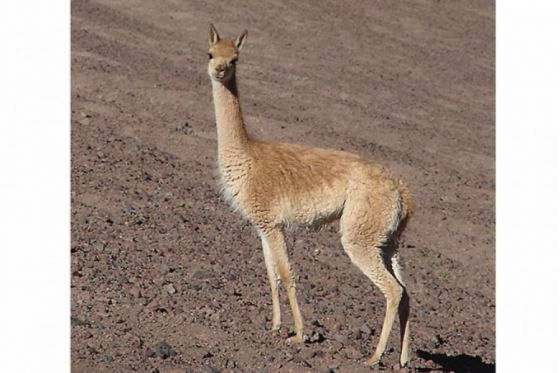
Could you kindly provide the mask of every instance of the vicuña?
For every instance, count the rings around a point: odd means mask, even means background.
[[[414,205],[413,197],[402,181],[392,176],[390,172],[374,162],[348,152],[310,147],[296,144],[278,143],[253,138],[247,132],[242,114],[236,76],[236,67],[239,55],[248,35],[246,30],[233,40],[221,38],[214,26],[210,24],[208,73],[211,79],[216,120],[218,145],[218,162],[224,196],[236,209],[254,225],[261,239],[272,296],[272,330],[278,330],[281,324],[278,284],[282,283],[287,292],[295,326],[295,335],[288,340],[295,343],[304,343],[304,327],[296,295],[296,285],[289,261],[283,230],[291,226],[315,226],[340,219],[341,244],[351,260],[381,291],[386,299],[386,312],[377,348],[367,364],[378,364],[385,350],[393,323],[398,310],[401,330],[401,344],[400,365],[405,366],[409,359],[409,298],[400,272],[397,239],[413,213]]]

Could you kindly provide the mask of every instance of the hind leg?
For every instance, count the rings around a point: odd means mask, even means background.
[[[410,333],[409,316],[410,310],[408,293],[405,285],[402,279],[401,270],[398,253],[395,251],[391,258],[391,267],[396,278],[403,288],[403,296],[398,310],[399,314],[401,335],[401,348],[400,363],[403,367],[409,362],[409,347]]]
[[[380,362],[382,356],[385,351],[393,324],[404,292],[402,287],[396,279],[386,267],[383,258],[382,245],[374,246],[373,247],[366,244],[359,244],[343,239],[343,247],[350,257],[353,263],[378,287],[385,297],[386,301],[386,310],[380,337],[374,354],[367,362],[368,365],[374,365]]]
[[[360,190],[354,190],[351,196],[347,201],[341,220],[342,245],[352,261],[382,292],[386,300],[386,310],[379,340],[374,354],[367,362],[368,366],[379,363],[386,348],[391,330],[404,294],[404,288],[392,272],[391,264],[386,261],[394,252],[392,245],[392,237],[397,229],[399,222],[399,214],[400,204],[391,190],[383,190],[374,196],[370,191]]]

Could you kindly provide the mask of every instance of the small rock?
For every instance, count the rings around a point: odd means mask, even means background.
[[[90,124],[90,119],[88,118],[81,118],[77,120],[79,124],[86,125]]]
[[[104,245],[100,242],[96,242],[93,244],[93,248],[97,251],[99,252],[103,251],[104,247]]]
[[[191,281],[190,285],[194,290],[199,291],[202,289],[202,285],[198,282],[193,282]]]
[[[83,112],[81,113],[80,114],[80,118],[76,121],[79,121],[77,122],[83,125],[88,125],[91,121],[92,116],[89,114],[87,114]]]
[[[84,319],[86,318],[81,318],[73,316],[71,316],[71,325],[74,326],[91,326],[91,321]]]
[[[313,326],[318,327],[324,327],[324,325],[318,320],[314,320],[312,323]]]
[[[226,278],[229,281],[235,281],[237,278],[237,274],[232,270],[231,270],[227,273]]]
[[[333,363],[329,364],[328,368],[327,368],[329,372],[335,372],[335,370],[339,368],[339,364],[336,362],[331,362]]]
[[[164,288],[167,292],[168,294],[172,295],[176,293],[176,290],[173,284],[168,284],[164,286]]]
[[[438,347],[442,345],[444,341],[440,335],[439,334],[433,337],[432,337],[431,341],[435,347]]]
[[[168,357],[173,356],[177,354],[169,344],[165,341],[161,341],[153,347],[153,350],[157,356],[163,359],[167,359]]]
[[[349,341],[347,341],[347,337],[341,334],[335,334],[333,338],[337,341],[343,344],[345,344]]]
[[[371,336],[372,332],[371,328],[369,328],[367,324],[364,323],[364,324],[360,326],[359,331],[369,336],[370,334]]]
[[[210,277],[209,273],[203,270],[196,270],[191,277],[194,279],[205,279]]]
[[[154,311],[159,307],[159,303],[158,299],[155,298],[148,303],[147,303],[145,307],[150,310]],[[147,298],[146,301],[148,301]]]
[[[322,332],[318,331],[313,331],[309,340],[309,342],[314,343],[320,343],[325,340],[324,334]]]
[[[177,126],[176,130],[188,135],[192,134],[194,131],[192,127],[188,121],[181,125]]]
[[[211,314],[210,319],[211,321],[218,322],[220,319],[220,315],[217,311],[216,313]]]

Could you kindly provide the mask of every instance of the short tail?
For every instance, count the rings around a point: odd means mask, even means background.
[[[400,179],[398,182],[398,188],[401,198],[402,213],[401,214],[401,220],[398,230],[400,234],[404,229],[415,211],[416,206],[414,198],[412,194],[406,185]]]

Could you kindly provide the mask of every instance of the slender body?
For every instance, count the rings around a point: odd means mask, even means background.
[[[409,360],[409,298],[400,274],[396,241],[413,212],[414,203],[410,193],[403,183],[377,164],[347,152],[309,147],[294,144],[276,143],[251,138],[247,133],[241,111],[235,70],[239,52],[247,37],[247,30],[234,40],[221,39],[215,28],[211,24],[209,39],[209,59],[208,72],[211,78],[218,136],[218,163],[224,195],[234,207],[254,225],[260,235],[272,297],[272,330],[278,329],[281,324],[278,284],[282,283],[287,292],[295,326],[295,334],[289,342],[304,343],[303,323],[297,299],[293,272],[289,263],[283,229],[290,226],[315,226],[339,219],[342,246],[351,260],[381,291],[386,299],[386,312],[377,348],[367,364],[378,364],[384,352],[395,317],[399,313],[401,328],[401,350],[400,363],[404,366]]]

